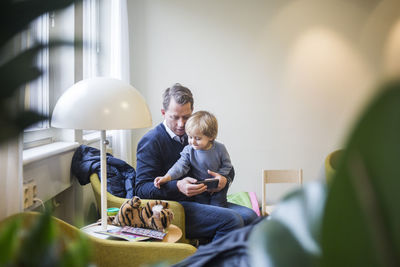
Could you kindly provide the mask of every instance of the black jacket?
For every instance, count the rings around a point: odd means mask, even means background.
[[[108,152],[106,157],[107,161],[107,191],[115,196],[123,198],[132,198],[134,193],[134,186],[136,174],[135,169],[124,161],[114,157],[110,154]],[[80,184],[83,185],[90,183],[90,174],[97,173],[100,178],[100,151],[95,148],[83,145],[80,145],[75,152],[72,159],[71,167],[71,171],[78,179]]]

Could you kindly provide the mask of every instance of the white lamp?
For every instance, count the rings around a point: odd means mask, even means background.
[[[148,127],[152,125],[151,115],[144,99],[140,93],[132,86],[117,79],[101,77],[97,77],[83,80],[75,84],[66,91],[59,99],[54,108],[51,121],[51,126],[59,128],[64,128],[92,130],[101,130],[100,148],[101,158],[101,229],[107,230],[107,179],[106,156],[106,146],[108,142],[106,139],[106,130],[112,130],[141,128]]]

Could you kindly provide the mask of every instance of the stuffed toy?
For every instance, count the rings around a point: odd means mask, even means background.
[[[108,216],[108,224],[120,226],[129,226],[143,228],[147,228],[162,231],[168,227],[173,219],[173,212],[168,208],[169,206],[168,202],[163,201],[159,200],[154,200],[148,201],[145,206],[141,207],[141,201],[139,197],[135,196],[133,198],[125,201],[121,206],[118,212],[115,216]]]

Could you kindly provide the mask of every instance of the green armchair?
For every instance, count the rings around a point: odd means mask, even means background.
[[[147,264],[155,264],[161,262],[166,262],[169,264],[174,264],[193,254],[197,249],[189,244],[175,243],[151,242],[134,242],[100,239],[86,234],[79,229],[55,217],[50,218],[57,228],[59,237],[72,241],[76,241],[82,234],[87,237],[89,247],[91,251],[90,261],[97,266],[141,266]],[[29,228],[30,225],[39,219],[40,213],[36,212],[23,212],[9,217],[0,222],[0,229],[9,222],[13,220],[21,219],[25,228]]]
[[[173,201],[168,200],[170,207],[174,214],[174,218],[172,224],[178,226],[182,231],[182,238],[178,241],[181,243],[189,243],[189,240],[186,239],[185,232],[185,216],[183,207],[179,202]],[[90,176],[90,180],[97,204],[97,207],[101,207],[101,186],[100,181],[96,172]],[[115,207],[119,208],[126,199],[117,197],[107,192],[107,207]],[[142,199],[142,206],[147,203],[148,199]]]

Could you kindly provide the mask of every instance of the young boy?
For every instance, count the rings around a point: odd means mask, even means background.
[[[218,130],[218,125],[216,117],[212,114],[206,111],[198,111],[191,116],[186,123],[185,130],[188,136],[189,145],[184,148],[179,159],[164,176],[155,178],[154,184],[158,189],[163,184],[172,180],[178,179],[186,174],[191,170],[194,178],[201,182],[209,177],[207,170],[215,171],[223,176],[227,176],[231,170],[232,166],[229,155],[224,145],[214,140],[216,139]],[[227,203],[227,196],[228,184],[220,191],[215,193],[205,192],[192,198],[196,201],[203,204],[209,204],[217,206],[226,207]]]

